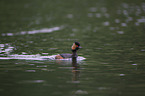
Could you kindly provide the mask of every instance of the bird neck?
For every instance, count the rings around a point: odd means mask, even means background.
[[[77,57],[77,51],[76,50],[72,50],[72,57]]]

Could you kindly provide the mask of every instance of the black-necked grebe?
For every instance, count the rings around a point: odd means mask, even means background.
[[[71,48],[72,50],[72,54],[65,53],[57,55],[55,58],[56,59],[60,59],[73,58],[77,58],[78,57],[77,53],[76,53],[78,49],[83,48],[81,47],[79,42],[74,42]]]

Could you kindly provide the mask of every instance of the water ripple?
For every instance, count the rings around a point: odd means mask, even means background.
[[[59,26],[59,27],[45,28],[38,30],[27,31],[23,31],[16,33],[2,33],[2,36],[9,36],[22,35],[31,34],[44,33],[50,33],[56,31],[61,30],[65,27],[63,26]]]

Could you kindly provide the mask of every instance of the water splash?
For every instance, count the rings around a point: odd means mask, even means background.
[[[0,55],[3,55],[8,54],[13,51],[14,47],[11,47],[11,45],[7,43],[5,44],[0,44]]]
[[[27,55],[27,53],[26,52],[22,52],[22,54],[21,55],[17,54],[13,54],[11,55],[9,54],[13,51],[14,47],[11,47],[10,44],[0,44],[0,57],[1,55],[0,59],[17,59],[32,60],[57,60],[55,59],[56,55],[47,56],[41,56],[43,55],[48,55],[48,53],[42,53],[42,55],[41,54],[31,55]],[[86,58],[79,56],[78,56],[77,60],[80,61],[86,59]],[[60,59],[62,60],[66,60],[70,61],[73,59],[70,58],[68,59]]]
[[[20,59],[25,60],[57,60],[55,59],[56,55],[46,56],[41,56],[40,54],[32,55],[21,55],[15,54],[13,55],[9,55],[6,57],[0,57],[0,59],[18,59],[22,60]],[[85,59],[86,59],[86,58],[79,56],[77,57],[77,61],[81,61]],[[65,59],[57,59],[60,60],[72,61],[72,58],[69,58]]]

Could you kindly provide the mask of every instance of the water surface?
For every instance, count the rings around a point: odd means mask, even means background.
[[[74,66],[71,61],[29,60],[14,60],[0,59],[0,95],[5,96],[49,96],[82,96],[80,95],[90,96],[145,96],[145,75],[144,67],[145,47],[144,45],[145,37],[144,31],[145,27],[145,2],[136,0],[129,1],[123,0],[68,0],[43,0],[22,0],[1,0],[0,5],[0,57],[7,57],[7,55],[12,55],[16,54],[21,55],[34,55],[39,54],[43,56],[54,55],[62,53],[71,53],[70,47],[74,41],[79,41],[84,49],[78,50],[78,55],[87,58],[81,62],[77,62],[78,66]]]

